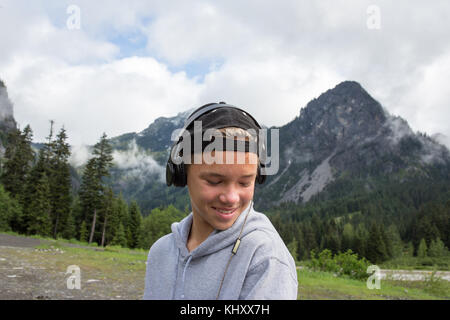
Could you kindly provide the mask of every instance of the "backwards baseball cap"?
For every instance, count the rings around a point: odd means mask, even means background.
[[[256,142],[260,140],[258,138],[261,127],[257,121],[247,112],[242,109],[224,102],[212,103],[204,105],[192,112],[186,121],[183,129],[189,133],[191,138],[191,146],[194,146],[194,140],[201,134],[202,148],[203,152],[207,145],[216,140],[216,135],[208,136],[208,131],[210,133],[225,128],[239,128],[245,130],[252,138]],[[216,150],[221,150],[253,152],[259,154],[257,148],[256,144],[251,145],[247,140],[244,143],[245,150],[239,144],[238,139],[231,139],[223,135],[223,140],[218,149],[216,144]],[[195,153],[192,147],[192,153]]]
[[[206,130],[209,129],[220,129],[228,127],[237,127],[245,130],[252,129],[258,132],[261,127],[257,121],[247,112],[235,106],[227,104],[224,102],[212,103],[204,105],[193,112],[186,121],[185,125],[187,131],[193,132],[194,120],[202,121],[202,129]]]

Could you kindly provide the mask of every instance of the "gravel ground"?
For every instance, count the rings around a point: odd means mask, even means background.
[[[85,300],[100,299],[104,300],[119,299],[133,300],[142,298],[144,286],[144,278],[143,267],[139,268],[139,272],[121,269],[114,274],[105,274],[98,268],[80,265],[81,272],[80,281],[80,289],[74,288],[70,290],[68,284],[76,284],[70,278],[71,274],[66,273],[68,266],[78,259],[63,249],[55,248],[49,250],[35,249],[38,245],[45,243],[45,240],[33,239],[24,237],[0,234],[0,300],[36,300],[45,299],[53,300],[68,299]]]

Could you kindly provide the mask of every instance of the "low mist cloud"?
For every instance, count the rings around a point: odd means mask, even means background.
[[[150,154],[145,151],[140,149],[136,143],[137,142],[133,139],[130,143],[125,151],[120,151],[116,150],[113,152],[114,164],[120,169],[125,171],[125,177],[139,179],[144,183],[152,175],[158,174],[158,179],[161,183],[165,183],[165,168],[159,165]]]
[[[71,154],[69,158],[69,163],[74,167],[79,167],[87,163],[87,162],[92,155],[91,154],[90,147],[87,145],[77,145],[75,146],[71,146]]]

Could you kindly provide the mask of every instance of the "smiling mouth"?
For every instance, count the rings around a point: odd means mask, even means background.
[[[222,214],[225,214],[226,215],[234,213],[238,208],[225,209],[223,208],[212,207],[213,209]]]

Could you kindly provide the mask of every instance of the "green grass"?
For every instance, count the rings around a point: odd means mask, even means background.
[[[127,284],[133,283],[140,287],[138,293],[143,289],[148,250],[123,248],[116,246],[102,248],[93,246],[88,247],[86,243],[68,240],[47,238],[41,238],[45,242],[35,248],[42,249],[61,249],[65,253],[52,252],[52,250],[42,255],[30,253],[28,259],[36,259],[41,256],[45,258],[39,262],[48,269],[64,272],[69,265],[78,265],[86,279],[95,279],[115,281]],[[450,282],[431,277],[426,281],[403,281],[381,280],[381,289],[368,289],[365,281],[360,281],[343,276],[337,277],[328,272],[311,271],[306,268],[298,270],[299,289],[298,299],[339,299],[348,300],[357,299],[361,300],[382,299],[450,299]],[[67,244],[75,244],[85,246],[80,248],[67,246]]]
[[[43,253],[48,255],[48,260],[44,266],[49,269],[62,271],[67,269],[68,265],[77,265],[82,271],[83,277],[87,279],[94,279],[103,280],[109,283],[113,283],[125,285],[133,285],[140,289],[135,292],[143,292],[147,257],[148,252],[143,250],[137,250],[118,247],[92,248],[83,248],[62,246],[57,242],[37,246],[36,248],[50,250]],[[63,253],[57,252],[56,248],[62,249]]]
[[[85,270],[97,270],[107,274],[121,273],[119,271],[141,271],[145,272],[145,264],[148,252],[144,250],[136,249],[130,249],[118,247],[108,247],[95,249],[85,248],[69,247],[61,245],[58,241],[53,243],[41,245],[34,247],[41,249],[51,249],[58,248],[64,250],[64,258],[59,261],[63,265],[67,265],[74,264]]]
[[[324,272],[314,272],[306,269],[298,270],[299,288],[298,299],[312,300],[326,300],[330,299],[335,300],[341,299],[346,300],[375,300],[410,299],[419,299],[423,300],[436,299],[450,299],[450,282],[434,278],[427,281],[401,281],[381,280],[380,285],[380,289],[368,289],[366,282],[352,279],[345,277],[335,277],[332,273]]]
[[[433,277],[425,281],[403,281],[381,280],[381,289],[368,289],[366,282],[349,278],[344,276],[336,277],[332,273],[311,271],[306,269],[298,270],[299,288],[298,299],[326,299],[361,300],[384,299],[390,300],[395,299],[420,299],[424,300],[435,299],[450,299],[450,282]],[[102,276],[114,281],[132,281],[136,283],[144,282],[147,255],[149,251],[123,248],[114,246],[103,248],[85,248],[63,247],[64,252],[64,258],[54,262],[55,267],[64,268],[71,264],[77,265],[85,272],[91,273],[93,277],[101,278]],[[57,242],[40,247],[50,248],[52,246],[59,247]]]
[[[401,257],[389,260],[379,265],[383,269],[391,269],[414,270],[433,270],[450,271],[450,256],[445,256],[443,257],[426,257],[422,258],[418,257]]]

